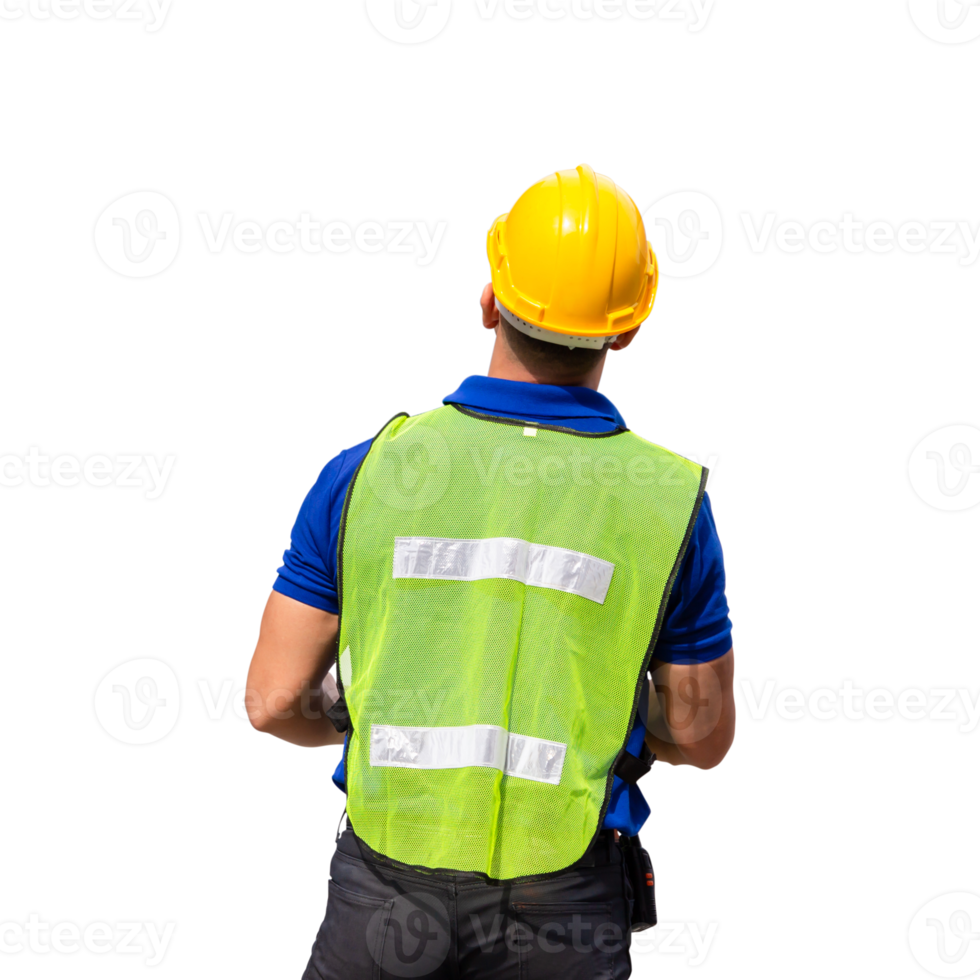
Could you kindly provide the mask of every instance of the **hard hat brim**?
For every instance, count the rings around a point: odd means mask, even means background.
[[[581,348],[600,350],[617,339],[619,335],[593,336],[577,336],[561,333],[541,327],[520,318],[507,309],[500,301],[496,300],[496,307],[502,318],[518,331],[534,339],[562,346],[570,349]]]

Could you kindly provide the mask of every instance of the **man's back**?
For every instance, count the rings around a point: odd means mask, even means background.
[[[605,434],[585,434],[446,406],[413,418],[397,417],[376,438],[349,490],[340,546],[341,618],[340,673],[351,720],[346,753],[349,816],[369,846],[408,865],[482,872],[495,880],[555,872],[579,860],[600,828],[611,785],[608,776],[626,741],[666,600],[699,510],[705,476],[703,469],[621,428]]]

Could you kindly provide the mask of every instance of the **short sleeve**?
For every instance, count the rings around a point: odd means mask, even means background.
[[[725,574],[722,550],[709,499],[705,493],[688,549],[671,593],[653,658],[664,662],[680,664],[703,663],[722,657],[732,646],[732,628],[725,591]]]
[[[338,455],[325,466],[315,484],[306,496],[292,530],[290,547],[285,553],[273,590],[318,609],[336,614],[339,610],[337,586],[337,549],[345,496],[352,477],[372,444],[369,440]]]

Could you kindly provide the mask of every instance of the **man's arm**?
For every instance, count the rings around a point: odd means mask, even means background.
[[[704,769],[712,768],[721,762],[733,742],[735,729],[735,709],[733,688],[734,654],[731,648],[724,656],[706,663],[683,665],[652,661],[651,667],[652,676],[646,742],[659,760],[675,765],[691,765]]]
[[[251,723],[258,730],[302,746],[318,746],[342,743],[344,739],[323,712],[336,700],[335,688],[327,673],[335,661],[339,621],[338,616],[274,592],[270,596],[263,615],[258,642],[249,668],[246,695],[246,705]],[[323,691],[325,677],[330,691]]]

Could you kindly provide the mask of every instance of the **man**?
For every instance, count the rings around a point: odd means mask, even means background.
[[[334,781],[347,792],[348,825],[332,862],[327,912],[306,971],[307,980],[362,977],[628,977],[630,930],[653,924],[652,878],[636,835],[650,812],[636,784],[653,760],[711,768],[723,759],[734,736],[733,659],[722,558],[701,467],[630,433],[614,405],[597,391],[607,353],[627,349],[654,304],[658,270],[636,205],[620,187],[584,166],[539,181],[493,226],[487,239],[493,279],[482,294],[483,325],[496,334],[488,377],[470,377],[433,412],[392,419],[377,436],[330,461],[304,503],[265,613],[248,680],[251,721],[256,728],[300,745],[346,744]],[[322,687],[337,660],[340,692]]]

